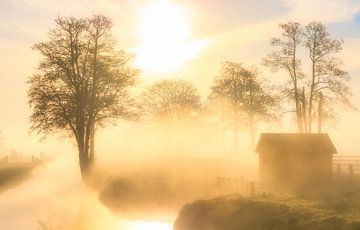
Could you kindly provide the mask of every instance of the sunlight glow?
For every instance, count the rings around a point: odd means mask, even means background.
[[[180,68],[185,61],[195,57],[199,52],[206,45],[206,41],[189,41],[190,34],[184,10],[169,0],[158,0],[145,10],[140,34],[142,45],[136,49],[137,56],[137,65],[143,70],[153,73],[167,73],[172,72]]]
[[[173,229],[171,224],[158,222],[153,222],[139,221],[135,221],[130,224],[128,230],[171,230]]]

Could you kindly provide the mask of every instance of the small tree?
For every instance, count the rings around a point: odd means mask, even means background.
[[[240,63],[230,62],[225,62],[222,66],[221,75],[215,79],[210,96],[210,100],[215,100],[221,103],[221,112],[225,108],[233,114],[233,123],[234,143],[236,147],[238,142],[237,138],[238,128],[242,117],[244,123],[248,124],[252,147],[254,142],[254,133],[256,121],[273,117],[273,109],[276,104],[276,97],[269,93],[265,88],[264,84],[259,79],[256,69],[249,70],[244,68]]]
[[[131,109],[132,101],[128,93],[127,88],[135,83],[135,77],[138,71],[129,66],[132,56],[122,51],[118,52],[114,47],[115,43],[111,37],[112,22],[104,16],[95,16],[91,18],[79,19],[72,17],[60,17],[55,20],[55,27],[49,31],[49,40],[34,45],[34,49],[40,52],[43,58],[39,65],[38,72],[31,77],[28,81],[30,88],[28,92],[29,102],[32,109],[31,120],[33,130],[46,135],[56,131],[70,131],[75,138],[78,147],[80,168],[84,180],[94,160],[94,152],[90,150],[94,143],[95,128],[101,125],[105,125],[107,121],[118,118],[130,119],[133,115]]]

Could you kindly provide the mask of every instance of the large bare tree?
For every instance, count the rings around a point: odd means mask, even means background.
[[[94,135],[96,128],[118,118],[130,119],[133,115],[131,108],[132,102],[128,92],[128,87],[135,84],[135,77],[138,71],[130,66],[132,55],[115,49],[115,43],[111,35],[112,22],[107,18],[98,14],[90,18],[58,17],[55,21],[55,27],[49,31],[48,41],[38,43],[34,45],[34,49],[40,52],[42,59],[39,65],[37,73],[30,77],[28,81],[30,88],[28,92],[29,102],[32,109],[31,120],[33,130],[46,135],[56,131],[69,131],[75,137],[78,148],[80,169],[84,180],[86,177],[94,160]]]
[[[347,72],[342,69],[342,62],[334,56],[342,49],[342,41],[337,39],[332,39],[326,29],[324,25],[318,22],[312,22],[308,24],[303,28],[299,23],[293,22],[279,25],[283,29],[282,40],[278,39],[272,39],[271,45],[279,48],[264,58],[264,65],[271,67],[276,72],[280,69],[286,70],[289,74],[291,79],[291,85],[289,88],[293,93],[289,95],[294,98],[298,128],[299,132],[314,132],[312,127],[317,117],[318,128],[318,132],[322,132],[322,126],[325,119],[331,117],[335,117],[335,109],[332,107],[337,107],[341,105],[347,108],[353,108],[350,102],[351,91],[347,84],[350,78]],[[297,54],[298,47],[305,47],[309,58],[308,60],[304,57],[306,63],[310,63],[310,72],[306,75],[299,71],[300,59]]]
[[[269,67],[275,72],[282,70],[286,71],[290,79],[285,91],[287,96],[293,101],[294,101],[296,117],[299,132],[304,132],[303,121],[303,114],[301,108],[301,87],[299,87],[299,81],[303,78],[303,74],[300,69],[301,62],[298,56],[298,50],[302,43],[302,29],[300,24],[296,22],[289,22],[284,24],[280,24],[280,28],[282,29],[282,34],[281,38],[272,38],[270,43],[276,50],[269,54],[263,61],[264,65]]]
[[[321,132],[321,128],[324,114],[329,113],[329,109],[326,110],[325,105],[334,106],[334,102],[348,106],[352,106],[348,98],[351,94],[350,89],[346,83],[351,79],[347,72],[340,68],[342,64],[340,60],[334,56],[337,53],[342,49],[342,41],[337,39],[331,39],[324,25],[318,22],[312,22],[305,26],[304,35],[304,46],[307,48],[310,60],[311,66],[310,76],[307,80],[308,91],[307,102],[308,106],[306,115],[307,127],[308,132],[313,132],[312,125],[314,122],[313,116],[318,117],[318,132]],[[314,108],[314,103],[317,102],[318,106]]]

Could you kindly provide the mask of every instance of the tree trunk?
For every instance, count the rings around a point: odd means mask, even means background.
[[[300,103],[298,89],[296,65],[296,48],[297,46],[296,39],[297,38],[293,37],[293,48],[292,65],[292,69],[293,71],[292,76],[293,74],[294,91],[295,103],[296,113],[297,119],[298,129],[300,133],[303,133],[303,125],[302,116],[300,108]]]
[[[314,88],[313,83],[312,83],[310,91],[309,101],[308,112],[308,129],[309,133],[312,133],[312,113],[313,107],[312,109],[313,105],[313,94]]]
[[[88,155],[86,154],[84,150],[79,150],[79,158],[81,174],[83,181],[85,181],[86,182],[88,177],[89,171],[89,165],[90,159]]]
[[[238,117],[236,105],[234,107],[234,123],[233,136],[233,140],[235,149],[239,148],[238,147]]]
[[[87,128],[85,132],[81,132],[81,135],[79,135],[78,147],[79,153],[79,161],[81,173],[83,181],[87,181],[91,167],[93,160],[94,159],[90,157],[90,143],[91,129]]]
[[[308,127],[309,133],[312,133],[312,111],[315,86],[315,79],[316,67],[315,52],[317,45],[316,40],[315,40],[313,45],[313,49],[311,50],[310,51],[310,56],[312,64],[312,73],[311,77],[312,77],[311,81],[310,90],[309,100],[308,115]]]
[[[302,96],[302,119],[305,133],[308,133],[307,124],[307,117],[306,102],[305,91],[305,87],[303,87]]]
[[[297,80],[295,80],[294,83],[294,88],[295,106],[297,119],[298,129],[299,133],[303,133],[304,131],[302,116],[300,102],[298,90],[297,85]]]
[[[225,124],[224,109],[224,103],[222,97],[221,99],[221,123],[222,139],[222,148],[224,154],[225,152]]]
[[[319,98],[318,113],[318,133],[321,133],[322,131],[322,118],[323,114],[322,116],[323,100],[323,95],[320,91],[319,97],[321,98]]]
[[[90,135],[90,159],[92,160],[94,159],[95,151],[95,131],[94,122],[92,122],[90,129],[91,134]]]
[[[255,131],[254,122],[254,115],[252,114],[250,114],[249,117],[250,132],[251,146],[251,151],[254,151],[254,135]]]

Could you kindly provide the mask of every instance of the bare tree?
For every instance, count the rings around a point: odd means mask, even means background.
[[[302,44],[302,29],[300,24],[296,22],[289,22],[285,24],[280,24],[281,29],[283,30],[281,38],[272,38],[270,44],[277,49],[267,56],[263,61],[264,65],[269,67],[275,72],[281,70],[285,70],[289,74],[290,80],[287,88],[291,92],[287,94],[295,103],[295,110],[297,121],[298,128],[299,132],[304,132],[303,119],[303,113],[301,110],[301,93],[299,85],[299,80],[303,78],[303,74],[300,69],[301,62],[297,55],[298,51],[298,47]]]
[[[128,93],[128,87],[135,84],[135,77],[138,71],[130,66],[132,56],[122,51],[117,51],[114,47],[115,43],[111,36],[112,22],[104,16],[94,16],[90,18],[58,17],[55,21],[55,27],[50,30],[48,41],[35,44],[34,49],[40,52],[43,58],[39,65],[38,71],[28,81],[30,88],[28,92],[30,106],[32,107],[31,121],[33,130],[46,135],[56,131],[70,131],[75,138],[78,147],[80,168],[84,180],[94,160],[94,153],[90,146],[94,146],[94,136],[95,128],[115,119],[120,118],[129,119],[134,115],[131,109],[132,101]]]
[[[195,87],[189,82],[185,80],[179,79],[164,79],[156,82],[144,91],[142,95],[142,103],[144,110],[144,115],[149,118],[159,120],[169,119],[176,122],[180,121],[195,112],[199,111],[201,107],[200,101],[200,97]]]
[[[243,93],[244,89],[243,84],[243,77],[246,73],[245,70],[240,63],[230,62],[224,62],[221,69],[220,76],[216,77],[212,87],[211,88],[210,99],[213,100],[216,98],[221,102],[222,111],[226,110],[227,113],[232,114],[231,125],[232,125],[234,146],[237,147],[238,145],[238,136],[240,119],[242,110],[241,111],[241,107],[243,102]]]
[[[142,100],[141,104],[143,108],[143,114],[146,119],[166,124],[166,128],[165,132],[171,143],[175,144],[176,151],[179,153],[182,147],[181,142],[184,138],[188,138],[189,134],[188,135],[189,130],[185,130],[184,137],[181,134],[182,129],[187,122],[190,121],[197,116],[201,109],[200,97],[195,87],[188,81],[180,79],[164,79],[156,82],[146,89],[141,96]]]
[[[233,124],[234,141],[235,147],[238,143],[238,128],[241,123],[241,118],[247,126],[248,124],[252,148],[254,143],[254,130],[256,121],[272,118],[274,114],[273,109],[276,104],[276,100],[274,96],[268,92],[262,82],[259,80],[257,71],[255,68],[251,70],[245,69],[240,63],[232,62],[224,62],[222,68],[221,75],[215,79],[210,96],[210,100],[220,101],[222,112],[225,108],[233,114],[233,119],[232,126]]]
[[[277,108],[278,100],[277,95],[273,92],[270,93],[270,91],[265,85],[258,77],[258,73],[256,69],[254,69],[246,76],[245,81],[245,92],[243,109],[246,111],[250,132],[251,142],[251,147],[254,148],[255,125],[257,121],[263,120],[267,121],[275,119],[277,115],[275,108]]]
[[[325,119],[331,117],[335,117],[335,110],[330,106],[337,105],[342,105],[348,108],[353,108],[350,102],[351,91],[347,84],[350,79],[348,73],[341,68],[342,62],[337,58],[333,56],[341,50],[342,40],[331,39],[324,25],[318,22],[312,22],[306,25],[304,30],[299,23],[289,22],[290,23],[280,25],[284,32],[283,33],[284,40],[276,39],[272,39],[271,44],[279,48],[279,50],[273,52],[264,59],[264,65],[271,67],[275,72],[280,69],[284,69],[290,74],[292,86],[290,88],[294,97],[298,128],[300,132],[313,132],[312,126],[317,116],[318,132],[320,132]],[[310,73],[306,75],[299,71],[299,66],[301,62],[296,55],[297,48],[300,44],[307,49],[310,61]],[[318,102],[318,107],[313,105]]]
[[[225,152],[226,146],[225,134],[228,127],[233,125],[232,121],[233,117],[229,112],[229,106],[227,100],[211,92],[211,93],[208,97],[204,110],[205,114],[209,119],[214,121],[218,124],[221,131],[221,136],[222,148],[223,152]]]
[[[318,22],[312,22],[305,26],[304,35],[304,45],[308,51],[311,64],[311,72],[307,84],[309,87],[308,93],[307,122],[307,128],[308,132],[312,132],[313,116],[318,115],[318,131],[321,132],[322,120],[324,106],[332,102],[334,102],[350,106],[349,96],[351,95],[350,88],[345,84],[351,79],[347,72],[341,69],[341,61],[333,55],[337,53],[342,49],[342,40],[331,39],[324,25]],[[319,104],[317,114],[314,108],[314,103],[316,100]]]

